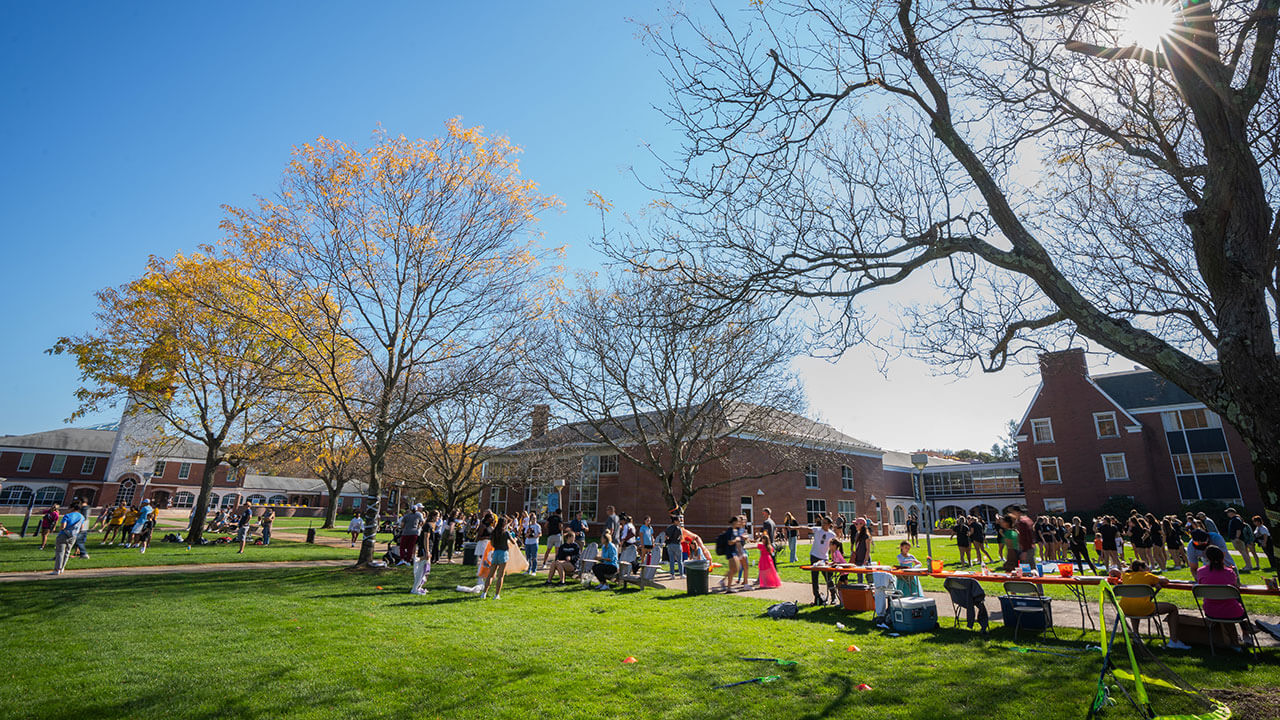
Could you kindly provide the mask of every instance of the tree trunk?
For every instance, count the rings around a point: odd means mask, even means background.
[[[325,519],[321,529],[333,529],[335,526],[340,493],[341,493],[341,485],[328,487],[328,502],[326,510]]]
[[[201,488],[197,498],[193,516],[187,531],[186,540],[187,545],[197,544],[201,541],[206,520],[208,503],[220,457],[219,454],[220,444],[218,445],[206,446],[206,456],[201,479]]]
[[[366,497],[367,506],[364,512],[365,526],[357,567],[366,566],[373,561],[376,547],[376,537],[379,519],[381,487],[381,478],[385,464],[386,441],[380,431],[374,460],[370,464],[369,482]]]

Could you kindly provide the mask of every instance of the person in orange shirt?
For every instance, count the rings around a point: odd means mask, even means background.
[[[1178,640],[1178,607],[1172,603],[1155,601],[1143,598],[1127,598],[1123,597],[1118,600],[1122,611],[1127,615],[1145,616],[1150,615],[1164,615],[1169,627],[1169,641],[1166,647],[1170,649],[1187,650],[1190,646]],[[1168,584],[1168,579],[1150,573],[1146,562],[1136,559],[1131,562],[1127,571],[1121,574],[1121,584],[1140,584],[1158,588]],[[1135,634],[1138,632],[1139,620],[1135,618],[1132,622]]]

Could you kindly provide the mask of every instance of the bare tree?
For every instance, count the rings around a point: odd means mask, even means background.
[[[774,314],[744,307],[720,314],[699,307],[682,289],[653,274],[624,273],[604,288],[588,277],[550,331],[553,337],[530,370],[535,383],[576,421],[531,446],[544,446],[550,458],[566,443],[590,442],[605,446],[658,478],[668,507],[683,507],[701,490],[730,482],[794,469],[791,455],[775,452],[772,461],[748,463],[734,449],[753,440],[775,442],[784,447],[796,446],[800,423],[815,426],[797,415],[804,407],[803,393],[789,365],[798,352],[795,336],[775,321]],[[698,470],[714,463],[734,463],[728,479],[710,480]]]
[[[368,464],[366,530],[358,563],[367,564],[373,557],[383,475],[389,450],[411,421],[487,376],[482,370],[496,349],[520,344],[521,329],[542,311],[538,302],[547,289],[539,267],[540,252],[528,235],[538,213],[557,204],[519,175],[513,145],[452,122],[446,136],[428,141],[382,136],[363,152],[325,139],[298,149],[278,193],[255,210],[229,209],[224,226],[234,241],[258,257],[267,292],[259,300],[272,307],[285,307],[302,298],[313,312],[293,315],[294,323],[278,336],[308,368],[309,392],[327,398],[355,437]]]
[[[918,300],[904,309],[901,344],[954,370],[998,370],[1022,350],[1063,345],[1077,335],[1147,366],[1214,410],[1240,431],[1250,449],[1266,509],[1280,512],[1280,366],[1276,356],[1280,223],[1272,207],[1280,158],[1280,101],[1276,79],[1277,0],[1228,0],[1148,6],[1168,15],[1168,31],[1136,45],[1152,18],[1132,19],[1121,2],[972,3],[871,0],[848,3],[766,2],[731,17],[714,9],[703,19],[679,12],[671,26],[647,28],[648,36],[666,61],[674,99],[669,116],[687,135],[686,153],[668,166],[674,220],[681,229],[659,243],[613,247],[640,266],[671,271],[713,296],[732,303],[777,296],[808,305],[831,323],[814,325],[837,351],[866,338],[870,330],[864,295],[899,283]]]

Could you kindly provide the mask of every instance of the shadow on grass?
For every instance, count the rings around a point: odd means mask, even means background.
[[[805,715],[798,716],[796,720],[818,720],[832,716],[846,704],[853,691],[853,683],[849,678],[829,673],[826,678],[829,683],[839,688],[837,696],[828,702],[823,707]]]

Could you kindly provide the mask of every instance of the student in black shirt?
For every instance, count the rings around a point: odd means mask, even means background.
[[[565,583],[567,577],[571,576],[576,572],[580,551],[579,545],[575,542],[576,536],[572,530],[564,532],[564,541],[557,549],[555,559],[549,567],[546,584],[551,584],[554,577],[559,574],[561,586]]]
[[[542,559],[542,565],[546,565],[549,554],[554,551],[563,542],[562,529],[562,519],[558,510],[550,513],[546,520],[546,534],[547,538],[546,545]]]
[[[966,518],[961,516],[954,525],[953,529],[959,551],[960,559],[960,563],[967,567],[971,566],[970,555],[970,528]]]

